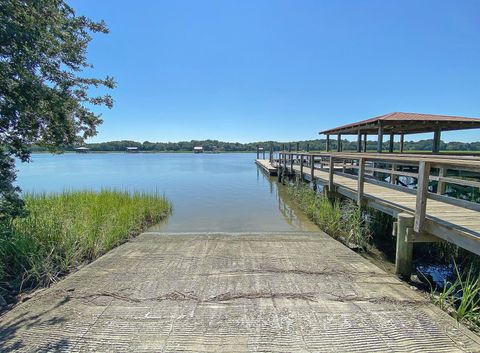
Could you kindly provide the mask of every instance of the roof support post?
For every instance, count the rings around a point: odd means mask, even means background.
[[[436,127],[434,133],[433,143],[432,150],[433,153],[439,153],[440,147],[441,131],[440,127]]]
[[[366,152],[367,150],[367,134],[364,134],[363,150],[363,152]]]
[[[341,134],[338,134],[337,137],[337,152],[341,152],[342,148],[341,143]]]
[[[326,137],[326,152],[329,152],[330,150],[330,135],[327,134]]]
[[[361,152],[361,146],[362,148],[361,143],[362,143],[361,136],[362,138],[360,129],[358,130],[357,143],[357,152]]]
[[[392,132],[390,133],[389,148],[389,153],[393,153],[394,147],[394,133]]]
[[[380,125],[378,129],[378,134],[377,149],[377,153],[381,153],[383,149],[383,127]]]
[[[400,153],[403,153],[404,151],[404,136],[403,132],[400,136]]]

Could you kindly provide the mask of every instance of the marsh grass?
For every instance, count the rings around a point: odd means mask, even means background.
[[[133,193],[109,190],[96,191],[74,191],[55,194],[27,194],[24,198],[28,212],[28,217],[14,219],[8,223],[0,224],[0,289],[11,293],[48,285],[63,275],[82,265],[91,261],[138,234],[149,226],[167,217],[171,210],[169,202],[160,194]]]
[[[465,323],[472,328],[478,331],[480,330],[480,277],[478,273],[472,265],[461,272],[455,261],[453,262],[455,277],[453,281],[445,280],[443,287],[439,289],[430,282],[432,301],[441,308],[449,313],[459,321]]]
[[[362,210],[349,200],[344,201],[336,200],[332,201],[323,195],[316,192],[303,183],[298,183],[288,186],[288,192],[290,196],[316,225],[326,233],[350,246],[358,247],[364,250],[368,248],[372,233],[370,223]]]

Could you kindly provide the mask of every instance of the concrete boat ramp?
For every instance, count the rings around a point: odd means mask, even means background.
[[[427,298],[323,233],[193,234],[145,233],[121,246],[46,290],[38,292],[30,299],[0,317],[0,351],[46,351],[101,352],[124,351],[147,352],[470,352],[480,352],[480,339],[429,302]]]

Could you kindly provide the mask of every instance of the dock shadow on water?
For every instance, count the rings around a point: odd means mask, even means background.
[[[256,168],[254,153],[197,154],[189,153],[130,154],[116,153],[92,153],[90,154],[66,154],[60,155],[34,154],[32,164],[20,164],[18,183],[24,191],[47,192],[60,192],[64,190],[76,190],[109,188],[133,191],[156,191],[164,194],[173,203],[173,212],[166,222],[153,227],[150,231],[171,232],[223,232],[318,231],[317,227],[290,201],[283,187]]]

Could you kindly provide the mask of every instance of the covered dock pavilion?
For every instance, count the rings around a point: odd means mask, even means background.
[[[480,118],[474,118],[455,116],[424,114],[398,112],[394,112],[323,131],[319,133],[326,135],[326,150],[330,152],[330,135],[337,135],[337,152],[341,152],[341,141],[342,135],[357,135],[357,152],[366,152],[368,135],[377,135],[377,153],[383,152],[383,145],[384,135],[389,135],[389,152],[393,153],[395,135],[400,135],[400,153],[403,153],[404,147],[404,138],[405,134],[433,133],[433,140],[432,153],[438,153],[440,149],[441,131],[447,131],[480,128]]]

